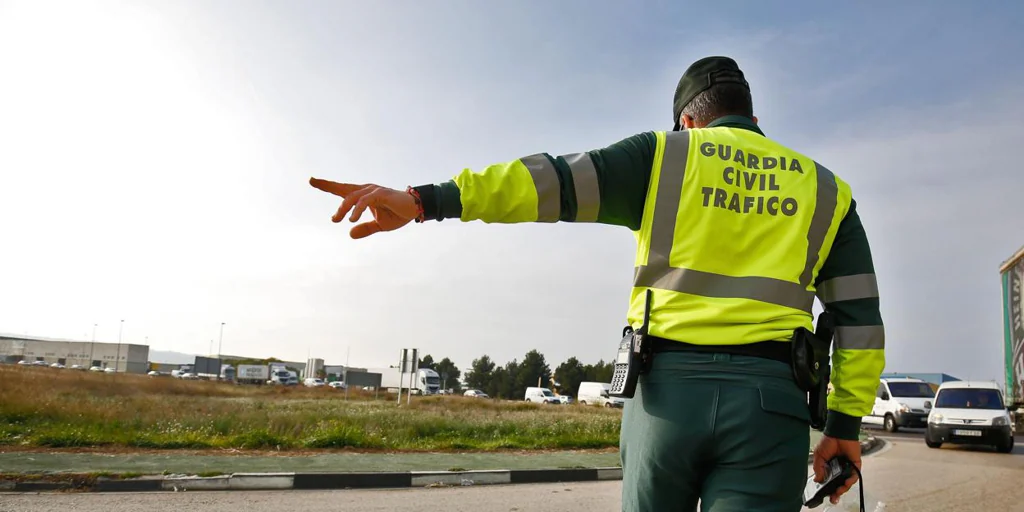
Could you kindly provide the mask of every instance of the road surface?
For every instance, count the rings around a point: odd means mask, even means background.
[[[340,510],[364,512],[443,510],[447,512],[491,511],[614,512],[619,510],[620,481],[591,483],[490,486],[402,490],[214,492],[113,494],[0,494],[0,512],[19,512],[179,512],[183,510],[218,510],[327,512]],[[981,448],[944,447],[940,449],[928,449],[917,434],[888,437],[890,444],[878,454],[864,460],[864,474],[867,493],[887,503],[886,512],[1024,511],[1024,493],[1019,492],[1024,475],[1024,444],[1018,444],[1013,454],[1001,454]]]

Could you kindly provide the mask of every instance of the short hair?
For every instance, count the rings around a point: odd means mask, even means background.
[[[752,100],[750,90],[741,84],[727,83],[714,85],[710,88],[700,93],[682,110],[682,114],[686,114],[693,118],[698,125],[705,125],[721,117],[728,115],[739,115],[753,118]]]

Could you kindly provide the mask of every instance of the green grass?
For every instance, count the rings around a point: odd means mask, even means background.
[[[195,382],[131,375],[110,375],[43,368],[0,366],[0,444],[57,448],[111,447],[145,449],[337,450],[440,451],[571,449],[617,448],[621,411],[581,406],[549,406],[458,397],[414,397],[412,404],[399,406],[392,400],[379,400],[353,393],[355,400],[345,401],[342,393],[332,389],[280,388],[252,388],[207,382]]]

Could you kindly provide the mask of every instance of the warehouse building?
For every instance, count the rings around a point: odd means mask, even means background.
[[[937,386],[949,381],[959,381],[962,379],[943,373],[883,373],[880,378],[910,378],[919,379]]]
[[[148,370],[149,346],[145,345],[80,341],[39,337],[6,335],[0,334],[0,361],[11,364],[23,360],[27,362],[42,361],[49,365],[57,362],[67,367],[78,365],[87,368],[94,366],[102,368],[114,368],[117,372],[140,373],[145,374]]]

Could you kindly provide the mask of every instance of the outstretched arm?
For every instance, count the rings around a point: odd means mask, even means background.
[[[540,153],[489,166],[477,172],[465,169],[446,182],[415,187],[406,192],[371,184],[357,185],[333,182],[314,178],[309,181],[313,187],[345,198],[332,220],[339,223],[350,210],[352,222],[358,221],[365,209],[370,207],[375,219],[353,227],[352,238],[361,238],[377,232],[398,229],[413,220],[439,220],[457,218],[465,222],[477,220],[490,223],[555,222],[593,222],[639,228],[656,147],[656,137],[651,131],[627,138],[604,148],[588,152],[557,156]]]

